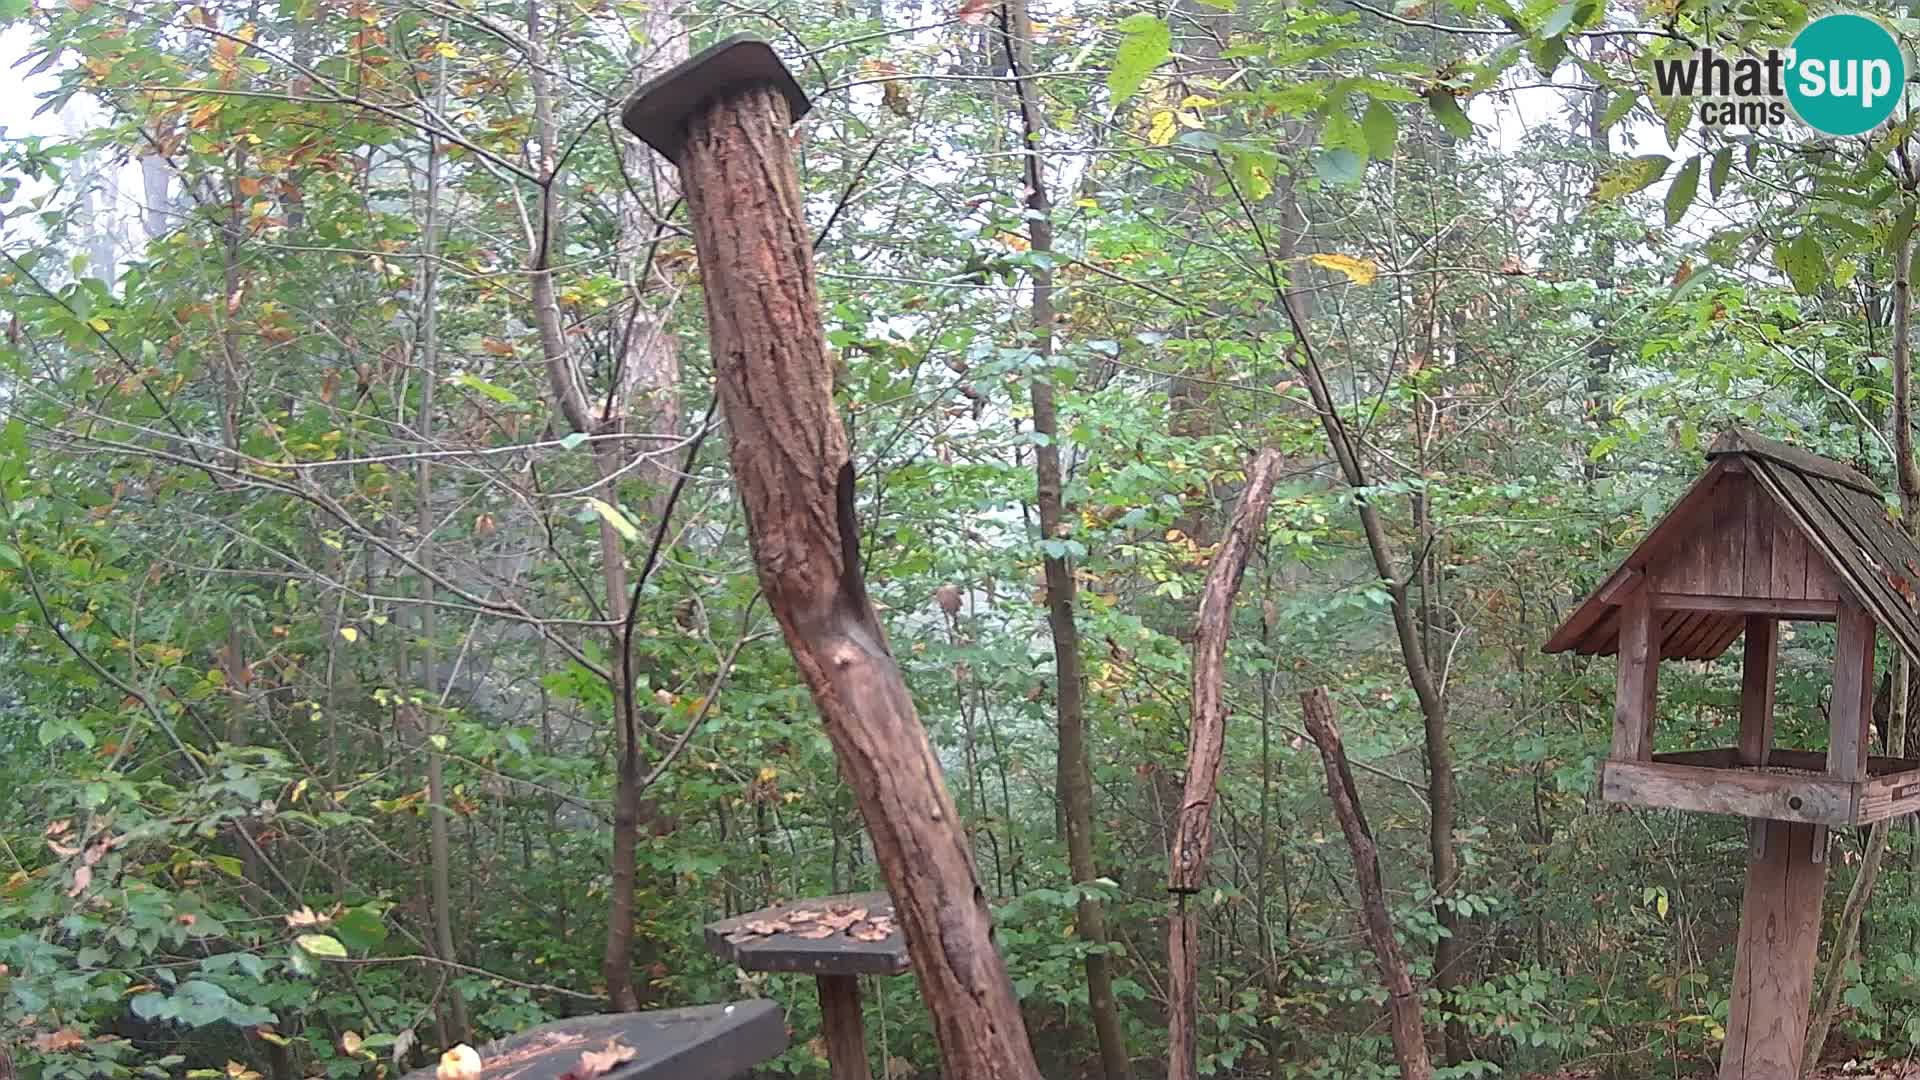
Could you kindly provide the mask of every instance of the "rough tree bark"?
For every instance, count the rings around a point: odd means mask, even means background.
[[[1282,455],[1269,448],[1259,453],[1248,471],[1246,487],[1208,570],[1195,623],[1190,734],[1185,786],[1169,857],[1169,891],[1177,896],[1168,926],[1169,980],[1169,1080],[1192,1080],[1196,1077],[1197,917],[1187,909],[1187,896],[1203,888],[1212,840],[1212,809],[1225,747],[1227,708],[1225,696],[1225,652],[1231,629],[1233,604],[1253,550],[1265,525]]]
[[[1301,694],[1304,723],[1320,752],[1327,778],[1327,791],[1351,852],[1364,922],[1389,998],[1390,1031],[1402,1080],[1430,1080],[1432,1072],[1421,1014],[1421,1004],[1396,938],[1392,921],[1385,899],[1375,842],[1362,812],[1360,801],[1326,690],[1318,686]]]
[[[831,397],[832,377],[818,314],[819,302],[798,181],[789,146],[790,106],[778,88],[759,82],[722,91],[692,114],[678,159],[702,272],[718,391],[731,435],[730,458],[762,587],[833,743],[844,778],[854,792],[900,921],[949,1077],[971,1080],[1038,1080],[1039,1075],[958,813],[863,584],[859,560],[853,472],[848,439]]]
[[[1084,682],[1075,609],[1077,584],[1066,556],[1046,555],[1043,567],[1056,674],[1057,777],[1068,848],[1069,874],[1075,884],[1084,886],[1099,877],[1094,854],[1093,789],[1088,747]],[[1009,69],[1014,74],[1022,143],[1030,249],[1044,256],[1052,251],[1051,204],[1041,152],[1044,120],[1033,81],[1032,28],[1026,0],[1006,0],[999,9],[1000,35]],[[1131,1064],[1112,986],[1104,905],[1098,897],[1083,892],[1077,904],[1076,930],[1091,948],[1084,961],[1089,1000],[1104,1076],[1109,1080],[1127,1080]],[[1048,542],[1064,537],[1063,481],[1055,396],[1050,373],[1032,378],[1030,394],[1036,443],[1036,501],[1041,534]],[[1034,349],[1043,357],[1051,357],[1054,347],[1053,276],[1042,260],[1030,268]]]

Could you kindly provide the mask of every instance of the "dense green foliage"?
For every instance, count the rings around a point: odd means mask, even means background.
[[[1646,93],[1648,60],[1689,46],[1782,41],[1805,16],[1797,2],[1651,4],[1642,21],[1592,2],[1465,0],[1382,9],[1334,0],[1034,4],[1057,251],[1032,252],[997,4],[583,0],[479,0],[294,0],[206,3],[0,0],[50,100],[95,110],[83,134],[0,141],[6,415],[0,469],[0,1076],[390,1076],[459,1040],[453,990],[479,1039],[602,1006],[616,734],[601,529],[638,571],[667,475],[689,474],[635,620],[648,773],[633,956],[647,1005],[776,996],[796,1035],[777,1073],[825,1076],[811,988],[723,968],[699,943],[702,923],[785,898],[880,885],[855,809],[757,586],[717,435],[688,457],[711,396],[698,273],[676,199],[641,172],[616,107],[662,48],[750,29],[776,42],[816,102],[796,137],[840,398],[856,444],[869,579],[967,825],[1047,1075],[1081,1075],[1093,1043],[1056,797],[1052,671],[1039,562],[1065,554],[1080,579],[1099,846],[1122,1021],[1143,1069],[1164,1051],[1165,844],[1184,766],[1192,600],[1248,457],[1276,445],[1290,463],[1240,602],[1230,654],[1232,715],[1205,918],[1201,1066],[1213,1075],[1351,1079],[1392,1075],[1380,986],[1356,923],[1351,871],[1294,695],[1331,685],[1385,858],[1395,918],[1425,978],[1445,907],[1459,916],[1465,979],[1427,1008],[1464,1024],[1474,1059],[1443,1075],[1512,1075],[1577,1064],[1633,1075],[1718,1052],[1745,847],[1737,821],[1604,808],[1594,790],[1613,695],[1611,663],[1540,655],[1539,644],[1696,473],[1714,432],[1737,421],[1854,463],[1891,490],[1889,293],[1915,204],[1907,125],[1847,142],[1705,129]],[[673,430],[606,436],[670,470],[625,472],[608,499],[584,437],[556,417],[529,290],[542,178],[558,168],[557,300],[590,398],[612,395],[631,335],[658,319],[681,353]],[[1845,992],[1844,1052],[1902,1058],[1920,1043],[1920,869],[1901,830]],[[1354,511],[1363,500],[1383,515],[1450,708],[1460,880],[1433,896],[1422,720]],[[1729,744],[1739,684],[1733,658],[1668,672],[1661,749]],[[1374,486],[1343,484],[1298,371],[1277,287],[1294,289]],[[1801,625],[1782,654],[1782,742],[1819,745],[1831,631]],[[870,1035],[892,1080],[938,1066],[911,979],[871,984]],[[1031,382],[1059,388],[1070,529],[1045,537],[1035,528]],[[1055,355],[1033,352],[1024,295],[1036,266],[1061,286]],[[447,823],[453,959],[439,958],[431,880],[433,816]],[[559,143],[541,148],[530,72],[554,85]],[[1844,891],[1855,840],[1842,838],[1831,888]]]

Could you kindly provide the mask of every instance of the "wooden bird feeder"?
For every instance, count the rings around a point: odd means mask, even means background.
[[[1714,442],[1706,471],[1629,556],[1551,637],[1544,651],[1618,656],[1612,741],[1601,779],[1605,800],[1639,806],[1736,815],[1752,820],[1752,840],[1721,1079],[1798,1077],[1816,960],[1828,827],[1864,825],[1920,810],[1920,759],[1870,755],[1876,632],[1883,630],[1907,657],[1920,663],[1920,548],[1889,517],[1881,495],[1862,475],[1844,465],[1738,429]],[[1744,640],[1738,744],[1716,749],[1655,753],[1659,666],[1663,659],[1710,659],[1724,654],[1736,640]],[[1828,745],[1823,753],[1773,748],[1778,625],[1784,620],[1836,623]]]
[[[895,918],[893,902],[885,891],[813,898],[793,902],[709,924],[704,934],[711,952],[747,971],[814,974],[832,1080],[871,1080],[858,978],[862,975],[900,975],[911,969],[906,943]]]

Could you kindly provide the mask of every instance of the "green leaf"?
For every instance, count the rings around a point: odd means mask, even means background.
[[[388,931],[384,921],[378,913],[366,907],[356,907],[349,910],[334,920],[333,927],[339,939],[350,948],[366,951],[377,947],[387,939]]]
[[[1623,89],[1614,95],[1603,112],[1599,124],[1604,132],[1624,118],[1640,100],[1639,92],[1629,89]]]
[[[1529,47],[1530,58],[1543,78],[1550,78],[1570,53],[1564,38],[1555,36],[1534,41]]]
[[[1362,155],[1343,147],[1324,150],[1316,159],[1316,172],[1323,182],[1335,186],[1350,186],[1358,183],[1363,176],[1366,160]]]
[[[1370,101],[1361,121],[1360,126],[1370,155],[1376,159],[1388,159],[1392,157],[1398,134],[1398,124],[1391,107],[1376,99]]]
[[[1563,34],[1573,23],[1578,6],[1577,0],[1566,0],[1550,13],[1538,31],[1539,37],[1552,38]]]
[[[1320,144],[1323,149],[1346,149],[1352,151],[1364,160],[1368,155],[1368,142],[1361,124],[1354,119],[1342,103],[1335,106],[1328,114],[1320,134]]]
[[[574,450],[588,442],[589,436],[584,432],[572,432],[560,440],[561,447],[566,450]]]
[[[1732,148],[1726,147],[1716,152],[1709,174],[1710,193],[1717,198],[1725,187],[1732,161]]]
[[[1672,162],[1670,158],[1658,154],[1646,154],[1627,159],[1617,164],[1599,179],[1594,188],[1593,197],[1596,201],[1612,201],[1644,189],[1658,180]]]
[[[1116,51],[1112,68],[1107,75],[1107,84],[1116,107],[1137,92],[1150,73],[1169,57],[1171,44],[1171,32],[1166,22],[1145,13],[1137,13],[1122,20],[1117,27],[1125,34]]]
[[[1825,253],[1820,242],[1812,232],[1803,232],[1780,251],[1781,267],[1789,277],[1796,292],[1801,295],[1809,295],[1816,291],[1825,280],[1827,268]]]
[[[9,23],[23,17],[27,14],[30,4],[30,0],[0,0],[0,24]]]
[[[1702,164],[1700,156],[1696,155],[1688,160],[1670,184],[1665,201],[1665,222],[1670,227],[1676,225],[1685,215],[1695,199],[1700,177]]]
[[[1915,205],[1909,201],[1902,209],[1896,219],[1887,244],[1887,254],[1895,258],[1909,244],[1915,224]]]
[[[1448,132],[1459,139],[1471,139],[1474,130],[1471,120],[1466,116],[1455,96],[1443,89],[1436,88],[1424,94],[1437,122]]]
[[[450,377],[449,382],[455,385],[472,390],[498,403],[509,405],[520,405],[522,400],[508,390],[468,373],[463,372]]]
[[[617,531],[628,542],[638,542],[639,532],[636,526],[617,508],[599,499],[590,497],[585,500],[592,510]]]
[[[1686,130],[1693,118],[1692,99],[1684,97],[1674,97],[1666,107],[1665,124],[1665,132],[1668,144],[1676,147],[1680,146]]]
[[[341,942],[332,936],[320,934],[307,934],[296,937],[296,943],[302,951],[313,956],[327,958],[345,958],[349,955]]]

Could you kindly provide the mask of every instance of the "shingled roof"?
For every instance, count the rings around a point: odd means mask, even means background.
[[[1908,657],[1920,664],[1920,547],[1889,517],[1882,495],[1864,476],[1846,465],[1737,428],[1719,437],[1708,452],[1710,467],[1624,561],[1573,613],[1546,644],[1543,651],[1612,656],[1618,649],[1620,599],[1643,582],[1657,583],[1661,592],[1662,657],[1701,660],[1722,654],[1742,633],[1746,619],[1738,601],[1764,597],[1777,601],[1784,617],[1829,621],[1841,592],[1857,600]]]

